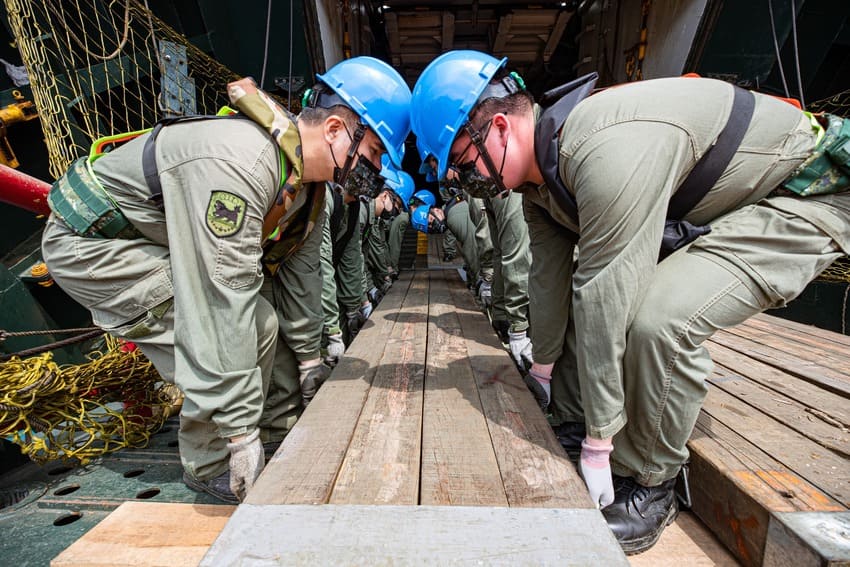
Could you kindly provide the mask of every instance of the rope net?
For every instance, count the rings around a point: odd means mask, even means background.
[[[38,463],[56,460],[79,460],[82,465],[101,455],[128,447],[145,447],[152,434],[159,430],[180,402],[180,392],[173,386],[164,382],[153,366],[135,346],[105,334],[105,350],[91,353],[86,363],[60,366],[53,362],[51,352],[24,359],[16,357],[0,364],[0,436],[21,447],[22,452]]]
[[[846,118],[850,118],[850,89],[836,94],[831,97],[814,102],[810,104],[808,110],[811,112],[824,112],[829,113]],[[818,277],[819,280],[843,283],[850,283],[850,257],[844,256],[836,261]]]
[[[226,84],[238,77],[192,44],[135,0],[5,0],[10,24],[26,67],[48,147],[51,176],[58,178],[73,160],[88,153],[92,141],[100,137],[149,128],[160,118],[183,115],[214,114],[226,102]]]

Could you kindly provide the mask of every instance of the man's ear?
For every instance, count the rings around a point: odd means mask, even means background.
[[[325,139],[328,144],[332,144],[336,139],[336,138],[344,133],[345,129],[345,124],[341,117],[335,114],[332,114],[326,118],[323,124],[323,134]]]
[[[496,129],[500,138],[504,140],[510,135],[511,128],[511,124],[506,114],[502,113],[497,113],[492,118],[492,124],[491,129]]]

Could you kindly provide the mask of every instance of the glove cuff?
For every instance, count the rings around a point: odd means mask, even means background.
[[[340,335],[342,331],[340,327],[339,326],[336,326],[332,327],[326,328],[325,334],[328,336]]]
[[[539,373],[529,369],[529,375],[539,382],[543,384],[547,384],[551,382],[551,375],[547,376]]]
[[[527,334],[525,330],[521,331],[513,332],[508,332],[509,338],[511,341],[522,340],[527,338]]]
[[[581,451],[580,458],[582,463],[592,468],[601,469],[609,466],[609,457],[614,448],[612,444],[600,446],[593,446],[587,443],[586,439],[581,442]]]
[[[227,448],[232,451],[232,450],[245,447],[251,444],[256,441],[259,437],[260,432],[259,428],[255,428],[252,432],[246,435],[242,440],[234,442],[227,442]]]

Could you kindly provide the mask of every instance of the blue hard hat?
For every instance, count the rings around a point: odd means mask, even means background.
[[[438,162],[437,179],[441,179],[446,175],[450,148],[460,129],[468,120],[469,113],[474,107],[490,81],[505,64],[507,57],[500,60],[482,52],[467,50],[457,50],[448,52],[434,59],[421,74],[414,87],[411,105],[411,125],[416,137],[421,156],[423,150],[435,156]]]
[[[411,200],[417,200],[431,207],[436,206],[436,200],[434,196],[430,191],[426,189],[422,189],[414,193]]]
[[[411,92],[401,75],[385,62],[371,57],[362,56],[342,61],[317,78],[329,87],[372,129],[382,142],[393,164],[400,167],[404,154],[404,142],[410,131],[410,114]]]
[[[430,206],[426,205],[421,205],[415,209],[411,215],[410,221],[415,230],[427,234],[428,232]]]
[[[402,202],[404,210],[408,210],[408,203],[415,189],[414,181],[411,176],[402,170],[396,169],[387,161],[382,161],[383,167],[381,171],[381,176],[385,179],[386,185],[396,193]]]

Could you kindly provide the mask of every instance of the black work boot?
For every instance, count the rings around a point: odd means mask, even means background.
[[[553,430],[560,443],[566,452],[570,460],[576,465],[579,461],[581,450],[581,444],[586,436],[586,428],[584,422],[564,422],[559,425],[553,426]]]
[[[637,554],[649,549],[657,542],[665,527],[673,522],[679,513],[675,491],[676,477],[654,487],[646,487],[638,483],[634,478],[614,476],[615,501],[601,511],[616,538],[627,555]]]
[[[230,488],[230,472],[229,469],[215,478],[203,481],[195,478],[185,471],[183,474],[183,482],[191,489],[199,492],[203,492],[230,504],[238,504],[239,500]]]

